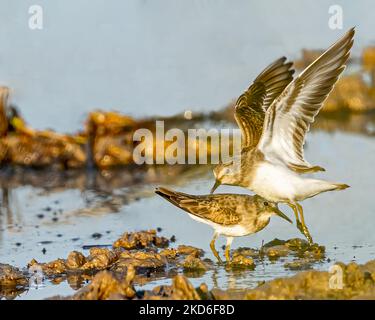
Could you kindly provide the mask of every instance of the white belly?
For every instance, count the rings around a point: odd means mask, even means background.
[[[192,214],[188,214],[192,219],[197,221],[211,226],[215,231],[221,235],[227,236],[230,237],[238,237],[248,235],[252,233],[254,233],[250,230],[245,228],[240,225],[228,226],[224,226],[220,225],[208,220],[203,219]]]
[[[257,167],[256,172],[251,184],[248,188],[257,194],[270,201],[277,202],[283,202],[295,199],[296,193],[300,184],[302,179],[296,174],[283,166],[273,165],[267,162],[263,162]]]

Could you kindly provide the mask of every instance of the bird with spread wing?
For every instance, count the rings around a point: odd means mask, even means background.
[[[286,59],[282,58],[274,62],[261,73],[245,93],[241,95],[237,101],[235,109],[235,118],[242,132],[242,153],[229,162],[220,164],[213,169],[216,180],[211,193],[221,184],[245,187],[269,201],[286,203],[293,209],[297,221],[297,225],[311,243],[312,238],[305,224],[302,206],[298,202],[326,191],[346,189],[349,185],[302,177],[301,174],[325,170],[321,167],[312,165],[304,159],[304,150],[305,136],[327,97],[345,68],[353,44],[354,28],[352,28],[340,39],[329,48],[303,71],[299,76],[293,79],[292,63],[286,63]]]

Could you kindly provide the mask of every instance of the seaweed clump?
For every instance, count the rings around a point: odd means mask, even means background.
[[[148,231],[130,232],[126,232],[118,239],[113,243],[112,248],[100,248],[96,247],[90,248],[88,256],[76,251],[71,251],[66,259],[58,259],[44,263],[40,263],[34,259],[28,264],[28,268],[40,269],[47,278],[55,283],[58,283],[66,279],[71,286],[75,289],[81,288],[84,282],[93,278],[99,283],[102,276],[104,282],[108,281],[113,285],[127,275],[131,269],[135,276],[131,279],[136,283],[143,284],[154,279],[165,277],[174,277],[180,269],[181,270],[190,274],[203,275],[212,265],[211,260],[207,259],[201,260],[204,254],[203,250],[191,246],[181,245],[176,248],[168,248],[169,244],[169,240],[163,236],[158,236],[156,230],[146,230]],[[98,279],[96,274],[106,271]],[[109,274],[113,275],[114,280],[109,280]]]
[[[0,263],[0,301],[2,298],[9,299],[13,299],[25,290],[25,288],[28,284],[28,279],[19,269],[8,264],[4,264]]]
[[[375,261],[373,260],[363,265],[359,265],[355,263],[350,263],[346,265],[342,263],[337,263],[336,266],[340,271],[335,273],[331,273],[324,271],[303,271],[290,278],[281,278],[270,281],[252,290],[247,291],[244,297],[246,299],[340,299],[375,299]]]

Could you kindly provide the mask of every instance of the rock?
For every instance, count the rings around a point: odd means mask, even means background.
[[[331,273],[324,271],[304,271],[299,273],[292,277],[286,278],[281,278],[270,281],[252,290],[248,290],[245,294],[245,299],[357,299],[362,298],[371,299],[375,299],[375,282],[371,272],[375,266],[375,259],[364,265],[359,265],[355,263],[350,263],[346,265],[342,263],[336,263],[337,272]],[[342,286],[334,287],[341,281],[331,281],[339,279],[342,274]]]
[[[144,231],[128,233],[128,232],[124,233],[119,239],[114,242],[113,247],[116,248],[123,248],[128,250],[133,249],[139,249],[146,248],[151,246],[162,247],[167,247],[169,244],[169,240],[163,237],[158,237],[155,230],[150,230],[148,231]]]
[[[154,287],[150,292],[146,292],[144,296],[144,299],[148,300],[151,299],[157,299],[170,298],[172,293],[172,286],[168,285],[161,285]]]
[[[66,263],[64,259],[57,259],[47,263],[41,263],[37,262],[34,258],[28,264],[28,268],[34,267],[40,267],[43,272],[47,275],[56,275],[66,273],[67,269]]]
[[[196,290],[198,294],[201,298],[203,300],[213,300],[214,298],[214,297],[210,291],[208,287],[205,283],[202,283]]]
[[[291,270],[302,270],[311,269],[312,265],[315,261],[311,259],[303,258],[301,259],[297,259],[291,262],[288,262],[284,264],[284,267]]]
[[[289,247],[283,244],[281,245],[277,245],[270,247],[266,248],[265,253],[268,257],[270,259],[278,259],[278,258],[287,256],[290,252],[290,251]]]
[[[233,257],[229,265],[230,268],[239,269],[253,269],[255,268],[255,264],[252,258],[239,254],[238,254],[234,256]]]
[[[297,238],[293,238],[286,241],[285,244],[290,250],[297,251],[305,251],[308,249],[309,245],[308,241],[304,239]]]
[[[150,291],[146,291],[142,299],[151,300],[163,299],[174,300],[200,300],[201,298],[198,292],[202,292],[202,294],[210,295],[210,293],[206,291],[205,286],[201,285],[199,289],[195,289],[186,277],[182,275],[176,275],[172,280],[172,285],[164,285],[158,286],[154,288]]]
[[[201,249],[191,246],[183,245],[179,245],[177,249],[178,254],[183,255],[190,255],[194,256],[198,258],[204,255],[204,251]]]
[[[168,248],[166,249],[165,249],[161,251],[160,250],[160,255],[163,257],[167,258],[168,260],[172,260],[178,257],[179,255],[177,250],[176,249]]]
[[[284,245],[286,242],[285,240],[281,240],[276,238],[267,243],[263,245],[263,248],[266,248],[280,245]]]
[[[240,247],[233,251],[233,257],[237,255],[237,254],[242,255],[248,257],[258,258],[259,256],[259,251],[251,248],[244,247]]]
[[[6,299],[7,300],[12,300],[16,298],[27,290],[27,287],[25,286],[0,286],[0,300]]]
[[[201,299],[198,293],[193,286],[186,277],[185,277],[181,275],[176,275],[173,279],[171,291],[171,299],[176,300],[199,300]]]
[[[111,271],[121,272],[125,272],[131,265],[137,273],[144,273],[149,272],[160,271],[164,269],[166,265],[165,260],[160,254],[153,252],[145,252],[139,251],[133,252],[125,251],[120,254],[118,261],[111,267]]]
[[[110,267],[118,258],[117,251],[112,251],[106,248],[94,248],[96,247],[90,249],[90,253],[87,258],[81,253],[76,251],[72,251],[69,255],[67,259],[57,259],[53,261],[46,263],[40,263],[33,259],[28,265],[29,268],[39,266],[42,270],[47,276],[63,274],[67,273],[69,271],[77,271],[98,270],[102,270]]]
[[[106,248],[93,248],[91,249],[90,250],[90,255],[86,258],[87,262],[83,265],[81,267],[82,270],[91,270],[93,269],[98,270],[102,270],[107,268],[111,266],[118,258],[117,253]]]
[[[211,291],[211,294],[213,298],[213,300],[231,300],[232,298],[232,297],[228,291],[217,288],[213,288]]]
[[[86,263],[86,259],[84,255],[81,253],[76,251],[72,251],[69,255],[66,262],[66,266],[70,269],[77,269],[84,265]]]
[[[7,106],[8,88],[0,87],[0,135],[1,139],[0,148],[0,164],[5,163],[10,163],[14,165],[38,167],[53,166],[59,168],[78,168],[83,167],[86,163],[86,156],[83,145],[86,140],[78,135],[65,135],[56,133],[51,130],[42,130],[44,131],[35,130],[27,126],[26,123],[14,107]]]
[[[303,252],[303,257],[311,259],[319,260],[324,258],[325,256],[325,247],[317,244],[313,244],[307,248],[305,252]]]
[[[136,296],[136,292],[132,284],[134,277],[134,270],[131,266],[128,270],[127,275],[125,279],[118,279],[115,274],[109,271],[102,271],[96,274],[91,283],[74,294],[73,299],[78,300],[96,300],[119,299],[132,299]]]
[[[187,256],[182,263],[182,268],[183,266],[184,271],[205,271],[207,270],[207,266],[206,265],[202,260],[198,258],[193,254],[192,254],[188,256]]]
[[[23,286],[28,284],[28,281],[26,277],[19,269],[8,264],[1,264],[0,262],[0,287],[2,287]]]
[[[134,131],[138,125],[132,118],[113,112],[94,111],[90,113],[86,124],[86,133],[89,139],[89,142],[95,165],[100,168],[106,168],[121,165],[126,165],[133,162],[132,155],[132,145],[130,142]]]

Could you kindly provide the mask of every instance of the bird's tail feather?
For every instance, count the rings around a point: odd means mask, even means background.
[[[325,181],[323,180],[312,179],[308,179],[308,183],[309,182],[306,186],[305,195],[305,199],[308,198],[312,197],[318,194],[329,191],[343,190],[349,187],[347,184],[338,183]]]
[[[155,189],[155,193],[159,195],[165,199],[169,201],[175,205],[180,206],[181,202],[182,201],[195,198],[194,197],[194,196],[180,192],[174,191],[163,187],[159,187]]]

